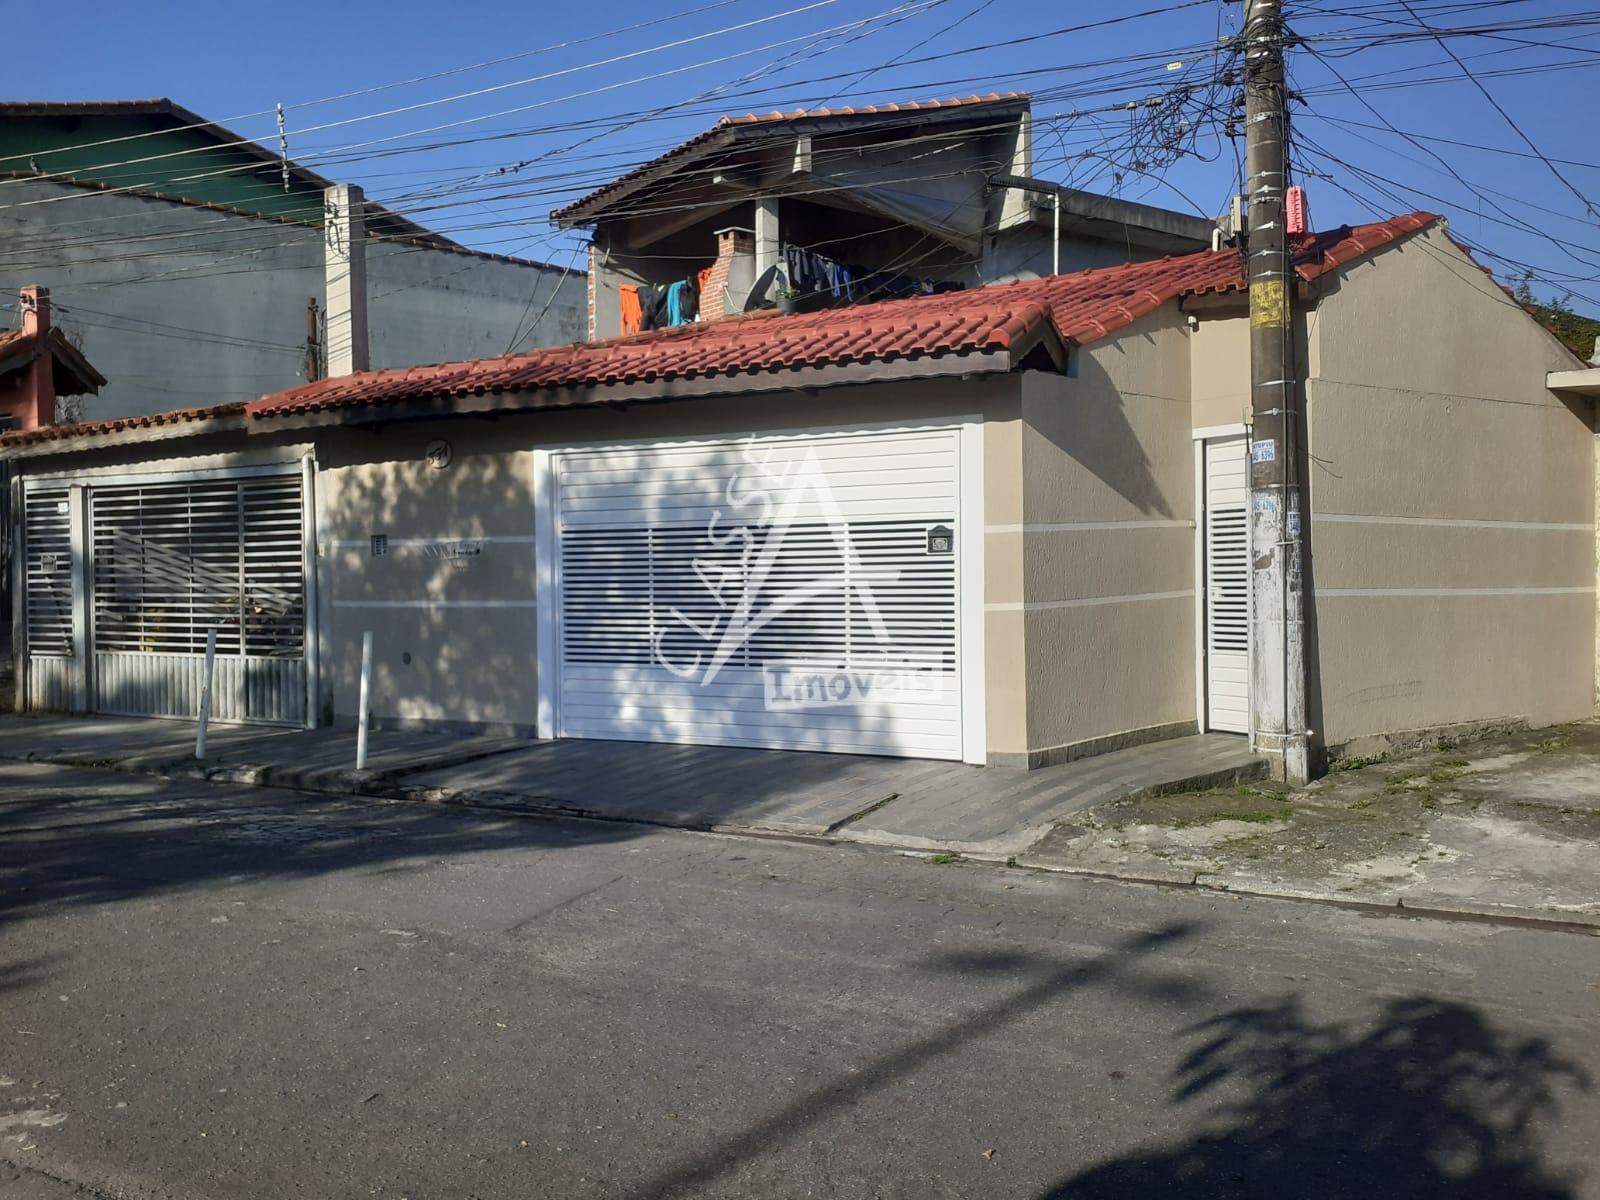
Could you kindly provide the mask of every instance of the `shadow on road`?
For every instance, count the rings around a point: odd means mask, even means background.
[[[629,1193],[642,1200],[702,1194],[711,1183],[752,1159],[778,1151],[874,1092],[893,1086],[938,1060],[1075,991],[1105,985],[1127,996],[1157,1003],[1194,1003],[1205,998],[1208,990],[1184,973],[1149,974],[1144,960],[1169,951],[1198,934],[1198,925],[1174,922],[1159,930],[1135,935],[1091,959],[1065,964],[1011,952],[943,954],[928,963],[929,970],[1024,980],[1022,988],[960,1021],[904,1046],[803,1095],[779,1110],[694,1158],[680,1163]]]
[[[1499,1031],[1472,1007],[1425,996],[1389,1001],[1369,1025],[1314,1021],[1297,995],[1268,1005],[1236,1009],[1207,1020],[1187,1032],[1202,1041],[1177,1067],[1174,1105],[1210,1099],[1218,1105],[1202,1132],[1183,1144],[1128,1156],[1074,1176],[1044,1194],[1058,1200],[1093,1200],[1145,1196],[1192,1200],[1279,1198],[1286,1200],[1450,1197],[1454,1200],[1558,1200],[1574,1195],[1574,1176],[1543,1161],[1542,1129],[1557,1127],[1562,1092],[1589,1089],[1587,1074],[1540,1037],[1518,1038]]]
[[[121,774],[69,771],[47,780],[23,765],[0,765],[0,924],[44,908],[108,904],[222,884],[315,877],[346,871],[384,871],[471,853],[562,849],[632,839],[648,831],[621,823],[537,820],[409,803],[337,800],[284,791],[247,790]],[[0,990],[12,984],[0,973]]]

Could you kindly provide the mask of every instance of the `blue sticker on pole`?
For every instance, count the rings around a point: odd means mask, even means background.
[[[1250,447],[1251,459],[1253,463],[1263,463],[1276,461],[1276,445],[1274,441],[1265,439],[1253,442]]]
[[[1291,509],[1285,515],[1285,530],[1286,536],[1294,538],[1299,536],[1301,528],[1299,510]]]
[[[1252,507],[1254,512],[1271,515],[1276,515],[1278,508],[1278,503],[1275,496],[1268,494],[1258,494],[1252,497]]]

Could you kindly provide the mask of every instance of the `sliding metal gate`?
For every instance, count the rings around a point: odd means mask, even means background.
[[[50,484],[28,487],[26,498],[28,703],[37,708],[81,708],[126,715],[189,717],[197,713],[208,631],[217,632],[212,714],[219,720],[303,725],[307,716],[307,537],[302,473],[280,473],[92,483],[79,489]]]

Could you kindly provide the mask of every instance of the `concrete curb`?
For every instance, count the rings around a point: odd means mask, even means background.
[[[811,834],[753,824],[617,816],[546,797],[483,790],[409,787],[398,780],[410,770],[357,772],[343,769],[274,767],[248,764],[214,765],[163,755],[132,755],[117,759],[31,753],[22,757],[0,755],[0,760],[30,762],[206,782],[231,783],[339,797],[423,803],[541,818],[576,819],[742,836],[858,846],[919,854],[952,853],[973,862],[1134,884],[1209,892],[1214,894],[1315,904],[1373,915],[1474,922],[1600,936],[1600,914],[1521,909],[1475,901],[1424,895],[1399,896],[1387,901],[1342,898],[1287,886],[1238,886],[1206,879],[1200,872],[1159,862],[1084,867],[992,849],[993,843],[935,843],[915,838],[839,836],[841,832]],[[1264,774],[1263,767],[1232,768],[1138,793],[1155,795],[1248,781]]]
[[[1379,899],[1360,899],[1335,896],[1311,889],[1257,883],[1243,886],[1206,878],[1202,873],[1158,863],[1125,867],[1081,867],[1055,861],[1018,856],[1010,861],[1018,867],[1089,878],[1188,889],[1221,895],[1315,904],[1374,915],[1474,922],[1600,936],[1600,915],[1557,910],[1527,909],[1423,894]]]

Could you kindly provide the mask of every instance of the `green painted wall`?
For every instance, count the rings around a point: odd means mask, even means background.
[[[72,178],[222,204],[268,215],[320,219],[321,190],[311,183],[291,178],[290,191],[284,191],[279,167],[227,146],[206,130],[185,130],[173,116],[139,114],[112,116],[0,116],[0,170],[66,173]],[[136,140],[77,150],[74,146],[155,131],[164,131]],[[177,157],[158,157],[186,150]]]

